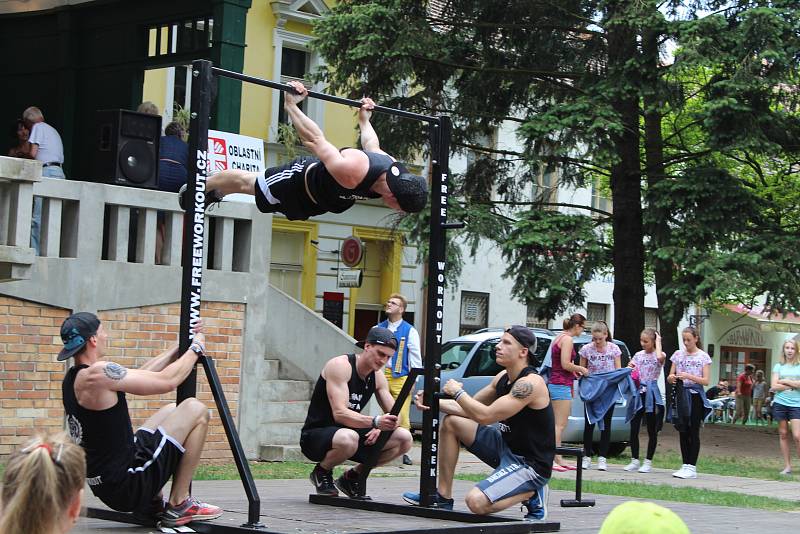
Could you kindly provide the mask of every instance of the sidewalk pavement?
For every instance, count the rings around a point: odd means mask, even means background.
[[[798,502],[800,509],[800,481],[777,481],[699,473],[697,479],[679,479],[672,476],[672,472],[681,467],[676,465],[674,469],[654,469],[649,473],[625,472],[622,464],[608,464],[609,471],[598,471],[595,464],[592,469],[582,471],[584,480],[611,482],[632,482],[657,485],[661,484],[676,487],[691,487],[701,489],[732,492],[757,496],[770,497]],[[413,466],[391,465],[376,469],[373,473],[418,476],[421,447],[416,443],[411,452],[411,457],[414,462]],[[490,468],[473,455],[462,449],[456,471],[457,474],[482,474],[490,472]],[[563,479],[575,479],[575,470],[566,472],[554,472],[552,477]]]

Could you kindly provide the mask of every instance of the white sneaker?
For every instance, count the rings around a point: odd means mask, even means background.
[[[687,464],[682,464],[681,468],[678,470],[672,473],[673,478],[674,477],[678,477],[678,474],[682,474],[685,471],[686,467]]]
[[[628,465],[624,467],[624,471],[629,471],[627,472],[633,471],[639,468],[640,467],[640,463],[639,459],[635,458],[631,460],[631,461]]]
[[[607,462],[605,457],[599,456],[598,459],[598,470],[603,471],[607,471]]]
[[[697,472],[694,466],[687,464],[683,464],[683,467],[671,474],[676,478],[697,478]]]
[[[652,461],[647,459],[645,459],[644,463],[639,467],[638,472],[643,473],[648,473],[651,471],[652,467]]]
[[[586,470],[590,469],[592,465],[591,458],[592,457],[584,456],[582,462],[582,469]]]

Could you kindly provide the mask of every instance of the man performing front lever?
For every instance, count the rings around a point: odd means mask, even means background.
[[[454,399],[440,401],[440,410],[447,414],[442,423],[439,444],[439,485],[434,505],[446,509],[453,509],[452,487],[453,478],[461,444],[494,469],[493,473],[470,490],[466,497],[466,504],[474,514],[487,514],[497,512],[519,503],[524,503],[528,510],[525,520],[544,520],[547,515],[548,484],[555,452],[555,435],[554,418],[548,390],[542,378],[535,373],[532,360],[537,340],[529,328],[521,326],[512,326],[502,336],[496,347],[496,362],[505,369],[496,375],[490,384],[471,397],[462,389],[462,384],[452,379],[444,385],[443,391]],[[403,500],[416,505],[420,504],[420,494],[403,493]],[[421,403],[423,392],[418,392],[414,401],[420,409],[429,409]]]
[[[318,125],[303,113],[297,105],[307,97],[309,91],[299,82],[291,80],[290,84],[297,93],[286,92],[284,96],[286,112],[305,147],[313,153],[314,157],[301,156],[284,165],[267,169],[263,174],[231,169],[222,171],[206,179],[207,203],[218,202],[227,194],[238,193],[254,195],[258,209],[265,213],[282,213],[290,220],[304,220],[327,212],[338,213],[346,211],[359,199],[380,198],[389,208],[410,213],[419,212],[425,207],[427,199],[427,183],[423,177],[409,173],[405,166],[381,150],[377,135],[370,122],[370,117],[375,105],[371,98],[364,98],[358,116],[362,149],[346,148],[338,149],[327,140]],[[188,191],[185,185],[180,192],[180,206],[186,210]]]

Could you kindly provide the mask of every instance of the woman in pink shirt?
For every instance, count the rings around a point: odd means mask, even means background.
[[[573,395],[573,385],[576,375],[582,376],[588,373],[586,368],[573,363],[576,355],[573,345],[573,337],[579,335],[584,331],[585,317],[577,312],[563,321],[563,330],[553,342],[551,354],[551,372],[548,386],[555,419],[555,431],[556,447],[560,446],[562,433],[567,426]],[[555,455],[553,471],[564,471],[575,468],[564,463],[561,455]]]

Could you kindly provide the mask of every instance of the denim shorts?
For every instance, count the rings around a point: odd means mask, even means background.
[[[548,390],[550,394],[551,401],[562,400],[572,400],[573,396],[572,387],[567,385],[554,384],[550,383],[548,386]]]
[[[512,452],[504,440],[499,429],[493,426],[478,425],[473,444],[466,449],[494,469],[493,473],[476,485],[492,503],[524,493],[534,492],[548,483],[549,479],[542,476],[531,466],[527,464],[524,458]]]
[[[772,405],[773,419],[777,421],[786,420],[784,421],[795,420],[800,420],[800,407],[793,407],[784,405],[778,402],[774,402]]]

